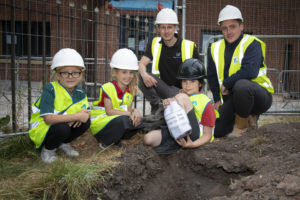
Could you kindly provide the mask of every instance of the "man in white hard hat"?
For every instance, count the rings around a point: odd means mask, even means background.
[[[269,109],[272,103],[272,94],[274,90],[270,80],[267,76],[267,67],[265,63],[265,43],[253,36],[243,33],[244,27],[243,18],[240,10],[236,7],[231,5],[227,5],[219,12],[218,25],[220,26],[224,39],[217,41],[210,46],[210,50],[208,54],[208,63],[207,70],[208,82],[213,95],[215,108],[219,110],[220,118],[216,120],[214,135],[216,137],[222,137],[228,134],[228,137],[238,137],[248,130],[257,128],[257,122],[258,116]]]
[[[175,12],[169,8],[163,8],[157,15],[155,23],[157,29],[161,37],[156,37],[148,44],[144,55],[139,62],[139,87],[148,101],[150,101],[151,109],[151,114],[157,114],[161,109],[161,99],[172,97],[176,95],[181,87],[179,82],[176,77],[180,64],[185,60],[189,58],[199,58],[199,54],[195,43],[191,41],[179,38],[176,32],[179,23]],[[147,73],[146,66],[149,64],[152,59],[152,73]]]

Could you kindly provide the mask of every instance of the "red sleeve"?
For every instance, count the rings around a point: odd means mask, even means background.
[[[216,117],[212,103],[210,103],[212,102],[208,103],[202,115],[202,118],[200,123],[204,126],[213,127],[215,126],[215,123]]]
[[[104,100],[105,98],[109,98],[105,92],[102,93],[102,98],[101,102],[98,103],[98,106],[100,106],[104,107]]]

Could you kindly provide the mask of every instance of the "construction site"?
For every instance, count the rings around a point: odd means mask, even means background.
[[[164,200],[179,199],[241,200],[248,199],[271,200],[300,199],[300,8],[300,2],[296,0],[270,0],[266,1],[252,0],[225,1],[217,0],[88,0],[1,0],[0,5],[0,144],[0,199],[109,199],[113,200],[126,199],[160,199]],[[63,159],[51,167],[40,162],[39,153],[29,141],[28,133],[30,118],[32,112],[31,105],[38,99],[45,84],[50,81],[51,72],[50,67],[53,56],[61,48],[74,48],[82,55],[86,69],[81,87],[85,88],[90,106],[98,97],[99,89],[103,84],[112,80],[112,71],[109,64],[114,52],[121,48],[133,50],[139,61],[144,54],[148,42],[158,35],[155,24],[156,14],[163,8],[171,8],[177,13],[179,24],[178,35],[182,38],[195,41],[201,62],[207,67],[207,58],[210,44],[222,38],[222,31],[217,23],[219,11],[228,4],[238,7],[243,14],[245,33],[255,36],[266,43],[266,56],[267,74],[274,88],[272,106],[258,118],[258,129],[249,131],[237,138],[218,138],[213,142],[196,149],[183,149],[171,155],[159,155],[151,148],[143,145],[143,133],[138,134],[123,148],[112,146],[102,151],[89,130],[71,144],[78,149],[80,156],[69,161],[70,166],[81,163],[98,170],[95,175],[87,170],[85,177],[96,177],[90,186],[86,183],[69,188],[66,180],[70,178],[61,174],[52,179],[47,176],[65,165]],[[134,99],[133,106],[144,116],[150,115],[150,105],[140,90]],[[212,99],[211,90],[207,86],[204,91]],[[80,177],[74,176],[72,180],[79,181]],[[147,71],[151,72],[151,66],[147,66]],[[96,164],[102,165],[100,170]],[[23,148],[25,153],[20,155]]]

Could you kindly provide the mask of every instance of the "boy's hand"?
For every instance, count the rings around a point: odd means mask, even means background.
[[[193,142],[190,138],[190,136],[187,136],[187,140],[183,139],[185,138],[181,138],[175,141],[177,142],[177,143],[184,148],[193,148]]]
[[[222,104],[222,102],[220,101],[218,101],[213,104],[215,105],[213,105],[216,110],[220,109],[219,108]]]
[[[175,98],[167,98],[169,99],[165,99],[164,98],[163,103],[164,108],[166,108],[170,103],[171,102],[175,100]]]

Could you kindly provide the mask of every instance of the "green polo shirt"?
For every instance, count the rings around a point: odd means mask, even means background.
[[[54,111],[54,105],[55,93],[52,84],[48,83],[47,83],[44,88],[41,96],[40,109],[40,116],[51,115],[55,114]],[[71,97],[74,103],[78,102],[85,98],[86,94],[84,90],[79,86],[75,86],[73,93],[73,95],[71,95],[67,89],[62,85],[60,84],[68,93]]]

